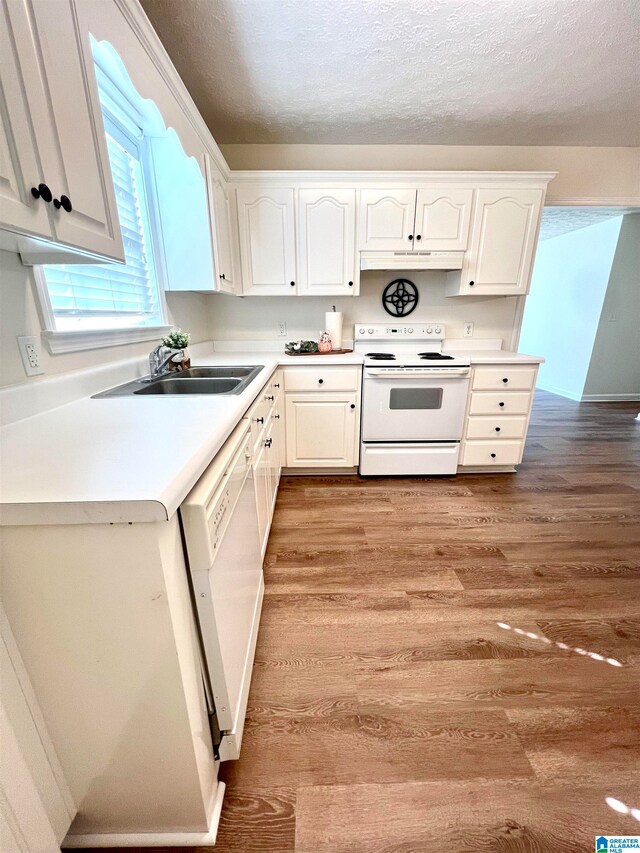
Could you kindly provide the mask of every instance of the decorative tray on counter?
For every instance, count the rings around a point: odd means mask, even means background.
[[[338,349],[327,352],[323,352],[317,351],[313,352],[307,351],[284,351],[287,355],[296,357],[301,356],[326,356],[346,354],[352,353],[354,351],[351,349]]]

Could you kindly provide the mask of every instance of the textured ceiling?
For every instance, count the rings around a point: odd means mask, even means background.
[[[543,211],[540,230],[540,240],[546,240],[573,231],[590,226],[612,217],[618,216],[626,212],[634,212],[629,208],[591,208],[569,207],[546,207]]]
[[[640,145],[640,0],[141,0],[145,10],[218,142],[479,144],[498,145]]]

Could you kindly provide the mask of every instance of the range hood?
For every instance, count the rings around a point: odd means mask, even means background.
[[[426,251],[398,251],[392,252],[366,251],[360,252],[360,270],[428,270],[432,269],[451,270],[462,269],[464,251]]]

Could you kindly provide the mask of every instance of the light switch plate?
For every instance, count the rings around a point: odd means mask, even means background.
[[[44,370],[41,365],[41,349],[39,336],[18,336],[17,340],[24,368],[27,376],[31,376],[43,374]]]
[[[463,337],[472,337],[474,329],[474,322],[465,322],[463,328]]]

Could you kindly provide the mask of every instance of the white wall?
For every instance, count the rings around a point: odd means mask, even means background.
[[[545,356],[546,362],[540,366],[537,386],[576,399],[581,399],[623,217],[614,217],[602,222],[543,241],[539,244],[535,261],[530,292],[526,303],[520,339],[519,350]]]
[[[18,349],[16,337],[20,335],[40,335],[42,324],[39,316],[32,270],[21,264],[18,255],[10,252],[0,252],[0,387],[27,381]],[[110,362],[145,355],[154,347],[148,342],[51,356],[42,345],[42,363],[46,373],[41,376],[29,378],[29,382],[35,384],[48,375],[100,365]],[[193,343],[210,339],[208,297],[197,294],[168,293],[167,298],[169,322],[192,332]]]
[[[344,338],[351,339],[354,322],[386,322],[391,319],[381,306],[381,296],[385,285],[402,274],[390,272],[371,271],[362,273],[360,297],[247,297],[240,299],[222,296],[213,297],[211,301],[211,323],[214,340],[261,340],[276,339],[278,322],[284,320],[287,324],[287,336],[280,341],[304,338],[317,339],[318,333],[323,330],[325,312],[334,304],[344,315]],[[404,273],[404,277],[415,283],[419,290],[419,303],[410,320],[418,322],[431,319],[445,322],[449,337],[462,337],[464,321],[474,321],[476,338],[502,338],[506,349],[511,337],[518,297],[445,297],[445,273],[440,271]]]
[[[230,144],[220,146],[231,169],[273,169],[440,170],[557,171],[558,175],[549,186],[547,201],[574,199],[601,199],[603,203],[638,204],[640,197],[640,148],[488,146],[370,145],[337,145]]]
[[[640,213],[624,216],[609,279],[583,393],[583,399],[602,396],[640,399]]]

